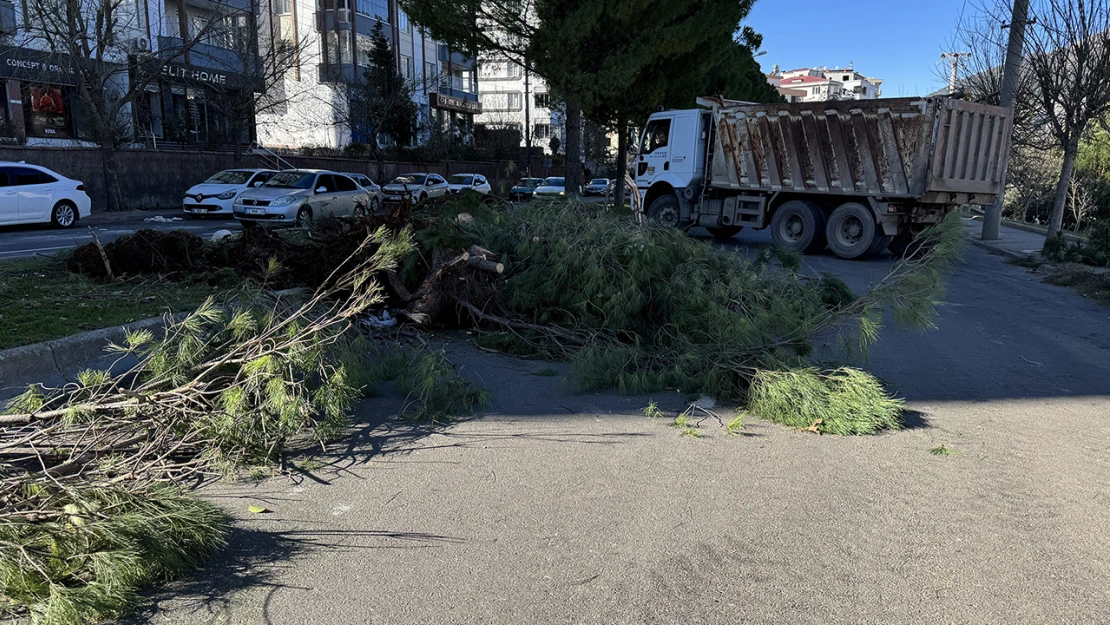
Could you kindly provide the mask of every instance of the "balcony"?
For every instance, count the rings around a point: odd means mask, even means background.
[[[438,47],[438,57],[440,62],[449,64],[460,68],[469,70],[474,68],[474,60],[467,57],[460,52],[452,51],[447,45],[441,44]]]
[[[339,83],[352,84],[356,83],[364,70],[351,63],[334,63],[324,64],[322,63],[317,65],[319,83],[326,83],[335,84]]]
[[[471,81],[467,78],[455,76],[441,76],[436,90],[441,94],[475,102],[478,102],[478,95],[473,89]]]
[[[322,32],[330,32],[336,30],[345,30],[349,31],[355,29],[354,21],[355,17],[349,9],[329,9],[327,10],[317,11],[315,15],[317,31]]]

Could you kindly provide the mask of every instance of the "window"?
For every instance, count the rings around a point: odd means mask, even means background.
[[[424,63],[424,80],[430,83],[436,80],[438,72],[437,68],[435,63]]]
[[[24,83],[22,90],[26,128],[28,136],[51,138],[72,138],[72,128],[67,110],[69,101],[64,87],[58,87],[46,85],[36,85],[30,86]],[[26,115],[29,110],[31,115]]]
[[[426,184],[429,186],[434,185],[445,183],[444,179],[437,175],[433,174],[428,176]]]
[[[12,167],[7,169],[10,186],[22,186],[40,184],[47,184],[58,181],[54,177],[38,170],[26,167]]]
[[[522,92],[507,92],[505,93],[490,93],[480,94],[480,99],[484,110],[496,112],[499,111],[517,111],[522,110]]]
[[[273,172],[258,172],[255,176],[251,182],[251,186],[260,186],[267,181],[274,175]]]
[[[337,175],[332,178],[334,178],[337,189],[342,192],[356,191],[360,187],[350,178],[343,175]]]
[[[668,145],[671,122],[670,118],[652,120],[647,126],[644,131],[641,149],[641,154],[649,154]]]
[[[534,106],[538,108],[550,108],[550,94],[545,92],[538,92],[534,94]]]
[[[356,12],[373,17],[387,23],[389,22],[389,13],[387,0],[356,0]]]
[[[552,126],[548,123],[540,123],[534,125],[533,132],[533,137],[536,139],[550,139],[552,135]]]
[[[402,10],[399,7],[397,13],[398,16],[397,21],[399,30],[406,33],[411,32],[411,26],[407,14]]]
[[[523,75],[523,68],[519,65],[511,61],[503,59],[481,60],[479,67],[479,78],[485,80],[505,80],[520,79]]]
[[[848,81],[852,78],[848,75],[844,75],[846,76],[843,76],[843,81]]]
[[[318,176],[315,185],[315,190],[323,189],[322,193],[328,193],[335,192],[337,189],[335,181],[333,176],[329,174],[322,174]]]
[[[414,59],[409,56],[401,55],[401,68],[402,76],[407,80],[412,80],[414,77]]]
[[[273,11],[275,15],[287,15],[292,13],[292,0],[273,0]]]

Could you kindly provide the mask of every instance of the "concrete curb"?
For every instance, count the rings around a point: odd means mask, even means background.
[[[971,244],[984,249],[992,253],[1001,255],[1013,260],[1022,260],[1040,255],[1035,253],[1026,253],[1013,251],[973,237],[968,235],[968,239]]]
[[[110,343],[123,341],[127,330],[153,330],[156,334],[164,328],[163,317],[154,317],[121,326],[102,329],[34,344],[0,351],[0,388],[16,385],[23,385],[58,377],[66,378],[106,356],[105,348]]]

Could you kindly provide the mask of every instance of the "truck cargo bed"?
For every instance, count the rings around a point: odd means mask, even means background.
[[[750,191],[814,193],[893,198],[912,198],[929,202],[973,201],[1002,192],[1002,172],[1009,144],[1010,116],[1006,109],[941,97],[758,105],[737,103],[713,98],[700,98],[699,103],[712,107],[716,137],[711,146],[710,187]]]

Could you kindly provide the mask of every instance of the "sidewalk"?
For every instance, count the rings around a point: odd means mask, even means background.
[[[981,219],[965,218],[963,222],[968,239],[972,244],[998,254],[1014,259],[1020,259],[1038,255],[1042,250],[1045,240],[1045,235],[1002,225],[1000,229],[1000,239],[992,241],[982,241],[980,237],[983,223]]]

